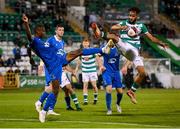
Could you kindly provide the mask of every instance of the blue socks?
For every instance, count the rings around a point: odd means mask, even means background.
[[[46,99],[49,94],[48,92],[44,91],[41,96],[39,100],[43,105],[44,100]]]
[[[112,97],[111,99],[111,93],[107,93],[106,91],[106,105],[108,110],[111,110],[111,101]]]
[[[49,107],[49,110],[54,110],[55,105],[57,101],[57,99],[51,103]]]
[[[91,48],[85,49],[84,47],[83,51],[83,55],[90,55],[98,53],[102,53],[102,49],[100,48]]]
[[[120,103],[122,99],[123,94],[119,93],[117,93],[117,100],[116,104],[120,105]]]
[[[44,111],[48,111],[50,107],[51,106],[55,104],[56,102],[56,98],[54,94],[54,93],[51,92],[48,96],[45,104],[43,108]]]

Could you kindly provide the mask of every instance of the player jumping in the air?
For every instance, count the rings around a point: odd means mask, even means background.
[[[164,48],[168,47],[168,45],[159,40],[151,34],[148,31],[146,27],[143,23],[139,22],[137,22],[138,15],[140,12],[139,8],[133,7],[129,9],[129,19],[124,21],[122,21],[118,24],[111,27],[112,30],[118,30],[120,33],[120,37],[119,39],[116,35],[105,32],[101,32],[96,24],[92,24],[92,28],[94,31],[95,36],[99,38],[101,37],[105,39],[113,39],[113,40],[115,44],[118,48],[121,53],[129,60],[132,61],[138,73],[131,88],[127,91],[127,94],[130,98],[133,103],[136,104],[137,102],[134,92],[135,92],[138,86],[139,85],[140,85],[146,74],[145,75],[145,71],[143,61],[139,53],[140,43],[140,34],[145,34],[150,40]]]

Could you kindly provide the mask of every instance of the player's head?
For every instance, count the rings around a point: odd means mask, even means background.
[[[58,24],[56,27],[55,32],[57,37],[62,38],[62,37],[64,34],[64,27],[62,25]]]
[[[129,12],[129,23],[134,24],[136,21],[140,12],[140,9],[136,7],[133,7],[128,10]]]
[[[43,37],[44,37],[46,33],[45,28],[42,24],[38,24],[38,26],[37,24],[35,28],[34,32],[35,30],[35,35],[42,38]]]
[[[89,38],[85,37],[83,40],[82,45],[83,48],[89,48],[90,46],[90,42]]]

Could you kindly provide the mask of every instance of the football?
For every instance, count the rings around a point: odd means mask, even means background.
[[[130,28],[127,33],[129,35],[127,36],[133,37],[137,36],[136,31],[135,33],[134,29]]]

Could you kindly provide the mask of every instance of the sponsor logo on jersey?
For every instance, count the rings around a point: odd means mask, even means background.
[[[64,55],[65,53],[63,49],[59,49],[57,53],[59,55]]]
[[[116,58],[112,58],[108,60],[108,63],[115,63],[116,62]]]

